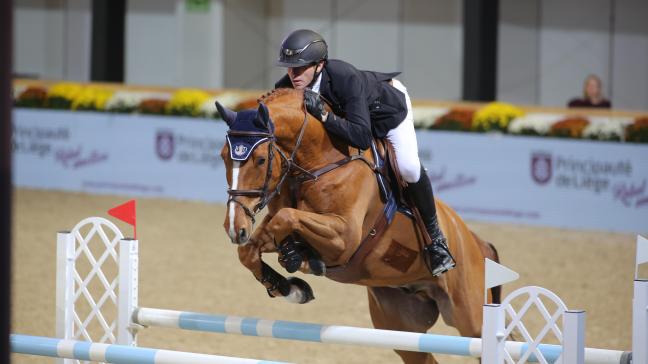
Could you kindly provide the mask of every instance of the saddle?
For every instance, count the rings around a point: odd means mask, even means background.
[[[390,199],[394,199],[398,211],[403,213],[413,219],[415,216],[405,197],[404,190],[408,184],[402,178],[398,168],[398,164],[395,155],[392,144],[386,139],[374,138],[370,148],[376,164],[375,172],[382,200],[384,203],[388,204]],[[390,216],[389,221],[392,221]]]

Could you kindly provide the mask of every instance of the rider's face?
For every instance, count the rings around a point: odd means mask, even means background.
[[[312,82],[316,72],[320,69],[320,65],[307,65],[305,66],[288,68],[288,74],[294,88],[300,90],[305,88]]]

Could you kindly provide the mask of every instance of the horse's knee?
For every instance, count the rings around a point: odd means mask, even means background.
[[[273,218],[270,224],[270,230],[275,234],[283,232],[287,234],[288,233],[294,230],[298,222],[298,215],[297,210],[290,208],[283,208],[277,212]]]

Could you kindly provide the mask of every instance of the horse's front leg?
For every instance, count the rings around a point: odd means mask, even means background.
[[[348,245],[360,240],[360,229],[352,222],[338,215],[321,214],[289,208],[283,208],[276,213],[267,223],[264,227],[264,236],[280,244],[278,248],[281,255],[283,244],[290,244],[295,236],[302,238],[329,264],[339,264],[345,257]]]
[[[295,277],[286,278],[277,272],[263,261],[261,255],[260,244],[249,243],[238,247],[238,251],[239,259],[243,265],[251,271],[256,279],[264,286],[271,297],[282,296],[291,302],[298,303],[307,303],[314,298],[311,287],[304,281]]]

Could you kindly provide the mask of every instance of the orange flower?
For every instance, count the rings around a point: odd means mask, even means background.
[[[433,129],[452,130],[458,130],[467,131],[471,130],[472,126],[472,122],[475,111],[471,109],[451,109],[450,111],[438,118],[437,118],[432,127]]]
[[[165,114],[165,108],[168,102],[167,100],[161,99],[144,99],[140,104],[138,108],[138,112],[145,114]]]
[[[558,137],[577,138],[581,138],[584,130],[590,122],[586,118],[577,116],[575,117],[569,117],[553,124],[549,132],[549,135]]]
[[[626,133],[625,140],[631,142],[648,143],[648,116],[640,116],[635,119],[634,123],[629,125],[626,129]]]
[[[44,107],[47,96],[47,91],[45,88],[41,87],[30,86],[24,91],[19,95],[15,101],[16,106],[23,107]]]

